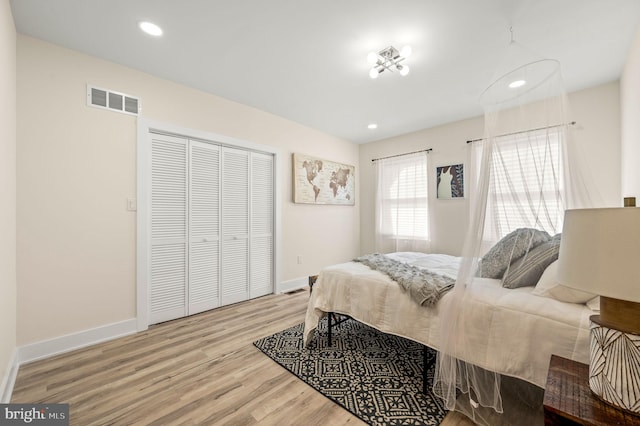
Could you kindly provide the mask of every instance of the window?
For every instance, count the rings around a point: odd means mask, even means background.
[[[377,243],[376,250],[381,252],[402,251],[427,251],[429,240],[428,202],[427,157],[425,152],[380,160],[376,162],[377,167],[378,189],[377,193],[376,236]]]
[[[561,231],[564,212],[564,190],[561,168],[561,140],[563,133],[554,128],[497,138],[493,146],[491,166],[491,174],[487,204],[487,225],[493,240],[501,237],[518,228],[533,227],[547,231],[552,235]]]

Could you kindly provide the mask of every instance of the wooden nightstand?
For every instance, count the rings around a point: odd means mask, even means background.
[[[552,354],[544,396],[544,413],[545,425],[586,425],[601,426],[624,425],[640,425],[640,416],[636,416],[618,409],[597,398],[590,390],[588,383],[589,365],[581,363],[557,356]]]

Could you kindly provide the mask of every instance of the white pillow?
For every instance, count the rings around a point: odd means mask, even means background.
[[[564,286],[557,282],[557,275],[558,261],[556,260],[547,267],[532,292],[532,294],[552,298],[563,302],[583,304],[594,299],[598,295],[574,289]]]
[[[596,296],[596,297],[590,300],[586,303],[587,307],[589,307],[592,311],[599,312],[600,310],[600,296]]]

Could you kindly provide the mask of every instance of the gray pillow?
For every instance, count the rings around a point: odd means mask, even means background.
[[[546,268],[553,262],[558,259],[561,239],[561,234],[557,234],[548,241],[537,246],[518,259],[511,263],[504,275],[502,283],[503,287],[511,289],[528,286],[535,286]]]
[[[502,277],[513,259],[517,259],[521,257],[532,248],[550,240],[551,236],[547,232],[531,228],[519,228],[504,237],[489,250],[481,260],[479,265],[478,276],[486,278],[502,278]]]

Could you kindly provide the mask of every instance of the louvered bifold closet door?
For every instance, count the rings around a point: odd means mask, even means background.
[[[223,305],[234,303],[248,299],[248,242],[249,220],[248,208],[249,204],[249,151],[223,147],[222,152],[222,242],[221,265],[221,301]]]
[[[274,190],[273,161],[273,155],[251,152],[251,198],[250,215],[251,219],[250,256],[250,298],[262,296],[273,292],[273,218],[274,203],[273,194]]]
[[[189,305],[188,311],[190,315],[220,306],[219,278],[220,216],[220,146],[196,141],[190,141],[190,199],[189,254],[190,258],[188,295]]]
[[[187,140],[168,136],[151,134],[151,247],[150,266],[149,323],[151,324],[186,316],[187,225]]]

